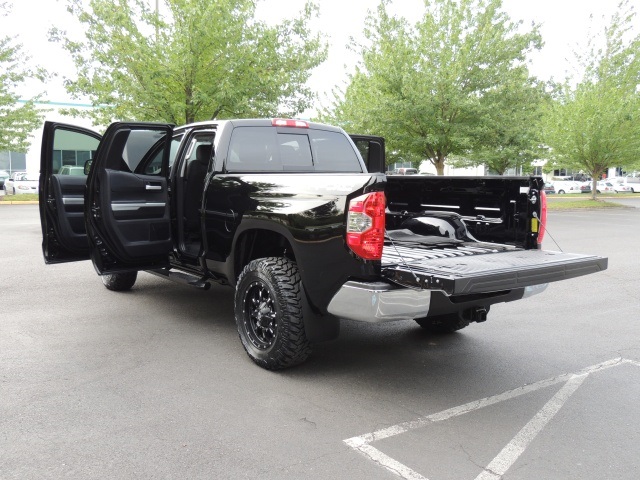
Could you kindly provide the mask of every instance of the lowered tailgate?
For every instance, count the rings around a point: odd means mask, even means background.
[[[607,258],[598,256],[538,250],[503,249],[486,243],[474,244],[467,243],[435,250],[424,250],[414,247],[394,245],[385,245],[382,261],[382,276],[395,283],[430,290],[441,290],[450,295],[466,295],[508,290],[563,280],[601,271],[607,269]]]

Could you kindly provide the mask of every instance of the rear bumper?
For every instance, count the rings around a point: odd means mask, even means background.
[[[434,314],[441,314],[456,310],[461,310],[475,305],[486,306],[496,303],[512,301],[533,296],[546,290],[547,284],[529,286],[495,296],[465,301],[461,298],[454,302],[445,299],[454,299],[437,290],[433,296],[431,290],[418,290],[397,287],[383,282],[367,282],[349,281],[342,286],[332,299],[328,307],[328,312],[339,318],[360,321],[370,323],[381,323],[402,320],[410,320],[428,316],[430,310],[434,309]]]
[[[405,320],[423,317],[428,314],[431,300],[431,292],[427,290],[416,290],[405,288],[398,288],[383,282],[365,282],[349,281],[344,284],[332,299],[327,310],[336,317],[372,323],[380,323],[390,321]]]

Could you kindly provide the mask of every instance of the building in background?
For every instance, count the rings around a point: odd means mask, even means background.
[[[0,171],[5,171],[9,173],[25,171],[27,170],[26,163],[26,154],[19,152],[4,151],[0,153]]]

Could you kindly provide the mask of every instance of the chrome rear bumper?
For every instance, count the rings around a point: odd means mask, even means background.
[[[431,292],[427,290],[414,290],[407,288],[398,288],[383,282],[368,282],[347,281],[333,297],[328,307],[328,312],[342,319],[349,319],[371,323],[379,323],[400,320],[408,320],[427,316],[431,299]]]

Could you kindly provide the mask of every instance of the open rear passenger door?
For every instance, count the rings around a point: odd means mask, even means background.
[[[173,125],[149,123],[114,123],[107,129],[94,159],[87,181],[87,192],[85,200],[85,219],[92,260],[98,273],[105,274],[134,270],[146,270],[169,266],[169,255],[172,250],[169,197],[168,193],[169,161]]]

